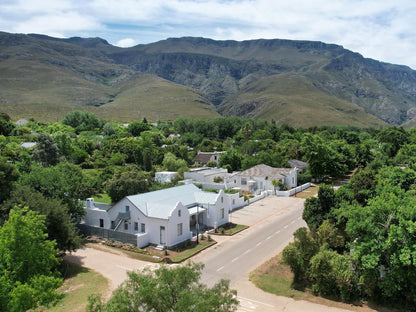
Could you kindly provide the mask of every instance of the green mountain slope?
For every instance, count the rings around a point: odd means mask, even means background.
[[[116,49],[99,39],[94,40],[74,39],[63,40],[42,36],[11,35],[0,32],[0,110],[9,114],[15,119],[32,117],[42,121],[54,121],[61,120],[65,114],[73,110],[85,110],[96,113],[100,117],[116,120],[127,120],[144,117],[170,119],[180,117],[182,112],[186,112],[186,116],[198,118],[212,118],[218,115],[214,106],[192,89],[166,80],[153,75],[137,73],[126,66],[116,64],[95,48],[97,44],[109,50]],[[78,46],[74,41],[81,43],[87,47]]]
[[[342,124],[366,126],[376,126],[412,124],[416,108],[416,72],[407,67],[383,63],[362,57],[337,45],[318,42],[282,40],[218,41],[202,38],[173,38],[150,44],[124,49],[112,46],[100,38],[78,38],[60,39],[39,35],[20,35],[0,33],[0,109],[10,114],[13,119],[33,117],[42,120],[59,120],[66,112],[76,109],[89,110],[104,118],[118,120],[128,120],[146,117],[151,119],[184,117],[203,118],[212,118],[221,114],[271,119],[296,125],[317,125]]]
[[[274,119],[277,124],[287,124],[307,127],[317,125],[349,125],[363,127],[369,126],[374,127],[385,126],[387,125],[371,114],[365,113],[363,109],[357,105],[327,94],[320,90],[304,77],[294,73],[284,73],[279,75],[269,76],[251,83],[238,92],[237,96],[228,100],[219,107],[219,111],[226,115],[242,115],[255,118],[269,119]]]

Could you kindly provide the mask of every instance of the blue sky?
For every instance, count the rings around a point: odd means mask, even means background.
[[[63,38],[75,36],[86,37],[100,37],[115,45],[126,47],[138,44],[154,42],[171,37],[193,36],[210,38],[220,40],[245,40],[262,38],[269,39],[275,38],[284,39],[321,41],[341,45],[364,56],[390,63],[406,65],[416,69],[416,1],[411,0],[239,0],[67,0],[0,0],[0,30],[13,33],[38,33]]]

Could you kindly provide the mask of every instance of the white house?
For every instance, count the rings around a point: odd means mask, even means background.
[[[137,247],[143,247],[149,245],[162,245],[170,248],[192,238],[192,231],[201,230],[205,228],[216,228],[228,222],[228,216],[231,205],[230,199],[222,190],[218,193],[205,192],[192,184],[174,187],[137,195],[127,196],[112,206],[105,206],[95,203],[91,198],[85,203],[86,214],[82,222],[90,226],[104,228],[109,230],[132,234],[137,236]]]
[[[260,164],[255,166],[251,168],[228,177],[227,182],[228,187],[231,188],[236,187],[254,194],[259,193],[264,190],[274,190],[274,187],[272,183],[273,180],[278,180],[292,188],[297,186],[297,172],[296,168],[275,168],[264,164]]]
[[[156,172],[155,175],[155,180],[161,183],[168,183],[173,181],[175,177],[178,173],[179,172],[169,171],[162,171],[160,172]]]

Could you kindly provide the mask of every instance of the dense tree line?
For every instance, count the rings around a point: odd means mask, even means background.
[[[356,207],[372,207],[376,205],[376,199],[388,190],[395,201],[410,201],[413,190],[413,171],[416,165],[416,131],[394,127],[381,130],[346,127],[328,127],[296,128],[262,120],[245,119],[236,117],[221,117],[211,120],[180,118],[172,122],[162,121],[152,124],[145,120],[133,121],[127,125],[98,119],[94,114],[76,111],[66,115],[62,122],[42,123],[31,119],[25,126],[16,126],[6,114],[0,114],[0,226],[7,226],[14,209],[29,208],[22,213],[23,217],[29,212],[41,216],[42,228],[47,241],[54,242],[55,249],[72,251],[79,247],[80,241],[75,225],[83,214],[82,201],[89,197],[100,194],[109,194],[114,203],[127,195],[154,190],[164,187],[154,180],[154,172],[161,170],[178,171],[177,179],[167,186],[174,185],[193,164],[198,151],[225,151],[219,161],[220,166],[230,171],[243,170],[262,163],[276,167],[289,167],[288,160],[293,159],[303,160],[309,163],[308,173],[298,178],[300,182],[311,180],[328,181],[359,168],[348,187],[344,187],[333,194],[323,186],[320,196],[307,202],[305,216],[312,230],[298,233],[296,243],[305,244],[300,238],[310,240],[306,259],[312,260],[314,256],[320,254],[321,260],[314,260],[314,272],[318,272],[323,260],[330,256],[332,262],[347,265],[343,254],[352,249],[365,250],[351,244],[364,231],[347,223],[361,211]],[[393,175],[386,168],[401,164],[409,168]],[[351,296],[371,294],[361,287],[358,292],[350,284]],[[310,267],[300,266],[300,272],[306,272],[308,282],[312,281]],[[29,148],[22,146],[21,142],[36,142],[35,146]],[[389,220],[393,226],[400,213],[395,213]],[[365,272],[367,280],[375,282],[368,277],[375,273],[370,270]],[[368,254],[368,260],[365,267],[376,262]],[[389,190],[386,185],[398,187],[401,191]],[[47,302],[33,299],[34,305]],[[301,281],[305,275],[301,273],[296,275]],[[7,267],[0,274],[7,276]],[[404,254],[396,255],[401,262]],[[345,279],[353,281],[354,275]],[[391,294],[398,295],[393,290],[389,288]],[[328,247],[320,253],[323,245]],[[322,241],[328,236],[327,244]],[[393,212],[384,211],[389,216]],[[8,285],[13,288],[18,284]]]

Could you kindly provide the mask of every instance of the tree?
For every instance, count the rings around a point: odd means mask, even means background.
[[[236,311],[238,303],[236,296],[236,291],[230,290],[228,281],[222,280],[211,288],[209,288],[199,282],[203,265],[188,263],[188,264],[171,268],[166,266],[162,266],[153,272],[149,270],[145,270],[141,272],[128,272],[129,278],[113,294],[110,300],[105,305],[96,297],[90,301],[88,311],[129,312],[175,312],[189,312],[193,311],[204,312],[227,312]]]
[[[46,198],[40,193],[35,191],[29,187],[18,185],[11,195],[11,198],[5,202],[0,208],[0,224],[2,224],[7,218],[11,209],[16,206],[27,207],[31,210],[38,212],[40,214],[45,216],[45,225],[49,240],[55,240],[57,244],[57,249],[65,251],[72,251],[78,248],[81,242],[73,219],[70,214],[68,207],[59,200]]]
[[[1,203],[8,198],[9,198],[10,192],[12,191],[14,184],[14,182],[18,180],[19,176],[18,172],[12,164],[8,163],[6,159],[2,158],[0,158],[0,203]]]
[[[149,173],[143,171],[133,170],[129,170],[131,171],[123,172],[117,171],[111,179],[106,182],[105,187],[106,191],[112,200],[113,202],[117,202],[126,196],[146,192],[148,192],[150,187],[152,183],[152,178]]]
[[[60,259],[56,257],[57,250],[55,242],[47,240],[47,235],[45,231],[44,217],[26,208],[20,208],[16,207],[10,211],[9,218],[0,229],[0,311],[23,311],[53,302],[61,297],[55,290],[61,285],[62,281],[56,269]]]
[[[331,209],[335,208],[336,202],[335,192],[331,186],[323,184],[319,188],[318,193],[318,197],[310,197],[305,201],[303,214],[303,218],[308,225],[308,226],[312,231],[316,231],[321,225],[330,215]]]
[[[36,149],[33,155],[35,159],[39,162],[45,167],[56,165],[58,162],[59,151],[57,145],[51,135],[43,134],[39,134],[38,138],[38,142],[36,146]]]
[[[3,112],[0,112],[0,135],[3,135],[8,136],[14,130],[15,126],[11,121],[10,116],[7,114]]]
[[[105,122],[104,120],[99,120],[95,114],[83,111],[74,111],[65,115],[62,122],[64,125],[68,125],[74,128],[79,133],[82,131],[91,131],[96,129],[100,129],[104,126]]]
[[[130,123],[129,124],[127,128],[127,129],[131,134],[132,135],[136,137],[139,136],[143,132],[151,129],[151,125],[150,125],[146,122],[147,123],[142,122],[134,121]]]
[[[167,152],[164,156],[164,158],[162,164],[165,169],[169,171],[177,171],[182,168],[187,168],[187,163],[185,160],[178,158],[173,154],[169,152]]]

